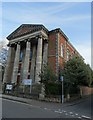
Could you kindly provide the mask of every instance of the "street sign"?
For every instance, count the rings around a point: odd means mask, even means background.
[[[32,85],[32,79],[24,79],[23,82],[24,85]]]
[[[25,89],[25,85],[29,85],[30,87],[30,93],[31,95],[31,91],[32,79],[24,79],[23,82],[24,87],[23,88],[23,93]]]
[[[13,86],[9,84],[6,85],[6,90],[12,90]]]
[[[60,80],[63,81],[63,76],[60,76]]]

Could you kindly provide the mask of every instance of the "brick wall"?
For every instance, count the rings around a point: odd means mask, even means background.
[[[59,66],[61,70],[63,67],[64,61],[65,63],[66,55],[66,48],[65,43],[66,45],[66,40],[60,33],[59,36]],[[64,45],[64,57],[61,56],[61,46]]]
[[[56,36],[55,31],[54,33],[50,33],[49,35],[49,39],[48,50],[48,64],[51,69],[53,69],[53,70],[56,74]]]
[[[68,49],[70,53],[68,61],[70,58],[71,60],[71,58],[75,53],[76,50],[74,48],[68,40],[68,38],[66,38],[59,30],[58,32],[55,28],[55,30],[49,33],[49,37],[48,52],[48,65],[52,68],[55,73],[57,73],[57,68],[59,72],[61,68],[62,70],[64,66],[64,64],[67,60],[67,51]],[[61,53],[61,48],[62,44],[64,47],[64,55],[62,58]],[[56,36],[58,33],[58,37]],[[58,56],[58,60],[57,58]]]
[[[93,94],[93,88],[88,87],[84,86],[80,86],[81,94],[82,96],[89,95]]]

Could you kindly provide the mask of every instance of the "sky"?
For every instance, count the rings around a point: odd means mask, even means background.
[[[76,49],[83,57],[84,58],[86,63],[91,65],[91,2],[84,2],[84,0],[80,0],[80,2],[51,2],[26,2],[23,0],[19,0],[25,2],[17,2],[17,0],[14,1],[16,2],[7,2],[4,0],[4,2],[0,3],[0,8],[2,11],[0,14],[0,18],[2,18],[2,20],[0,26],[1,28],[2,26],[2,33],[0,39],[0,41],[6,39],[6,37],[18,27],[22,24],[42,24],[49,30],[51,30],[57,28],[61,28],[62,31],[66,34],[69,39],[69,40]],[[26,0],[29,1],[31,0]],[[8,1],[10,0],[6,0]],[[39,0],[35,0],[37,1]],[[88,0],[85,0],[86,1]]]

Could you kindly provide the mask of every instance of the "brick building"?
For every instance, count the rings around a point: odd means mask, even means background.
[[[63,32],[60,28],[56,29],[50,31],[42,25],[34,24],[23,24],[19,27],[6,38],[10,41],[9,42],[8,46],[9,46],[7,63],[4,76],[3,83],[11,83],[15,84],[20,83],[25,79],[32,79],[32,83],[41,83],[39,82],[40,80],[39,73],[41,72],[42,66],[42,65],[47,64],[51,67],[57,76],[59,77],[59,72],[63,67],[63,63],[67,61],[75,54],[76,54],[81,57],[79,53],[77,51],[69,41],[68,38]]]

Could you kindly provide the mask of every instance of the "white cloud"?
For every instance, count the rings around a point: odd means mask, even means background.
[[[56,17],[54,14],[56,12],[58,12],[63,10],[68,9],[73,5],[75,5],[75,2],[74,4],[70,3],[63,3],[63,4],[55,6],[47,7],[47,9],[43,8],[40,8],[40,10],[36,9],[32,7],[29,8],[29,7],[25,5],[25,7],[21,5],[19,9],[19,7],[17,8],[12,8],[12,11],[11,8],[7,11],[7,9],[4,9],[4,12],[2,17],[4,17],[2,18],[11,22],[20,23],[30,23],[34,22],[34,23],[38,21],[38,23],[53,24],[53,23],[56,24],[60,23],[65,24],[78,21],[85,20],[89,20],[91,19],[91,15],[81,15],[83,14],[79,15],[71,15],[73,16],[66,15],[62,14],[64,15],[61,15],[61,17],[57,15]]]
[[[8,40],[6,39],[2,39],[4,40],[0,39],[0,49],[2,47],[6,47],[8,43]]]

